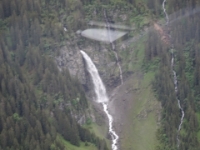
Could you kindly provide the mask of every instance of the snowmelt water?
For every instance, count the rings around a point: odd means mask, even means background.
[[[91,75],[94,86],[94,88],[96,96],[97,102],[102,104],[103,105],[103,109],[106,114],[108,118],[109,124],[109,132],[112,138],[112,150],[116,150],[118,149],[117,144],[119,137],[116,133],[113,128],[113,118],[109,112],[108,109],[108,102],[109,100],[106,91],[106,89],[99,75],[98,71],[96,67],[89,56],[83,51],[80,51],[82,55],[85,60],[87,65],[87,69],[90,74]]]
[[[174,52],[174,47],[172,43],[171,48],[172,53],[171,56],[171,68],[173,75],[173,81],[176,95],[177,103],[178,101],[178,106],[181,111],[181,119],[180,123],[178,127],[177,136],[177,147],[179,150],[180,142],[179,136],[180,132],[180,129],[181,131],[183,121],[185,114],[177,95],[178,89],[178,82],[176,72],[174,69],[175,61],[174,62],[175,57]],[[167,13],[165,7],[166,0],[164,0],[162,4],[162,7],[166,17],[166,24],[167,26],[169,22],[169,18]],[[171,37],[170,35],[169,37]]]

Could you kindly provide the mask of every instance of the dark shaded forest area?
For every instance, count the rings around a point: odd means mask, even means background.
[[[164,27],[165,32],[171,35],[170,44],[166,44],[161,41],[160,35],[155,31],[150,31],[146,45],[146,49],[145,53],[146,61],[152,63],[159,60],[160,64],[158,71],[155,77],[154,86],[158,99],[160,100],[163,108],[161,126],[157,133],[158,138],[162,144],[156,148],[159,150],[177,150],[177,132],[181,117],[181,112],[178,106],[177,98],[179,99],[185,113],[185,115],[179,137],[180,141],[180,145],[179,149],[184,150],[198,150],[200,146],[200,117],[199,119],[200,111],[200,42],[200,14],[198,10],[200,9],[200,2],[193,0],[183,0],[179,1],[167,0],[167,8],[168,14],[172,14],[169,18],[170,20],[169,25]],[[177,74],[178,84],[178,92],[176,96],[174,86],[174,80],[173,73],[171,68],[172,48],[173,44],[175,51],[175,70]]]
[[[60,137],[61,136],[66,140],[77,146],[80,144],[80,141],[94,143],[98,149],[108,149],[105,141],[98,138],[92,133],[78,125],[73,115],[84,113],[88,107],[88,104],[83,90],[77,79],[71,78],[68,70],[59,71],[53,59],[55,53],[55,48],[59,46],[57,43],[64,41],[63,27],[60,16],[64,11],[70,14],[72,10],[80,8],[81,1],[50,0],[1,0],[0,3],[0,149],[5,150],[29,150],[45,150],[49,149],[54,150],[64,150],[65,148]],[[78,24],[80,23],[75,19],[73,20]],[[75,23],[72,27],[76,27]]]

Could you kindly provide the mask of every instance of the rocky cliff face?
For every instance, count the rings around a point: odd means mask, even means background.
[[[118,69],[114,54],[111,49],[110,45],[106,45],[97,43],[95,42],[91,42],[86,45],[76,46],[73,45],[68,43],[67,45],[62,47],[60,50],[60,54],[56,59],[57,64],[60,70],[67,67],[70,73],[73,77],[77,77],[78,79],[85,88],[87,92],[87,90],[91,89],[92,84],[91,83],[89,75],[87,71],[85,62],[81,55],[80,50],[82,50],[86,52],[91,58],[98,69],[101,77],[106,85],[108,89],[112,88],[116,86],[120,83],[119,73],[119,69]]]
[[[93,86],[90,75],[89,74],[86,67],[87,67],[85,61],[82,56],[80,52],[80,49],[84,51],[89,55],[99,71],[99,73],[108,90],[112,90],[115,87],[120,83],[119,69],[116,62],[114,54],[111,49],[110,45],[105,45],[95,42],[89,41],[88,39],[89,43],[80,46],[69,43],[68,43],[60,49],[60,55],[55,58],[56,60],[57,65],[60,70],[67,68],[69,71],[72,77],[78,78],[79,82],[80,81],[84,88],[86,92],[86,94],[89,99],[93,99],[95,97],[94,92]],[[93,111],[85,112],[85,114],[81,113],[82,114],[73,113],[74,119],[75,117],[79,124],[84,124],[88,118],[92,119],[95,122],[100,125],[102,122],[106,123],[104,118],[104,114],[100,111],[100,109],[98,105],[93,103]],[[99,122],[94,120],[101,120],[100,123]],[[99,118],[97,119],[94,118]]]
[[[80,51],[81,50],[85,51],[91,58],[96,66],[103,81],[107,89],[108,90],[112,89],[118,85],[120,84],[120,75],[119,68],[118,68],[115,56],[112,50],[112,48],[110,44],[106,44],[92,40],[84,38],[84,37],[77,35],[81,33],[81,29],[76,32],[75,38],[73,34],[73,41],[68,41],[66,42],[66,46],[63,46],[60,50],[60,55],[56,59],[57,64],[60,69],[64,68],[68,68],[68,69],[70,73],[73,77],[77,77],[81,83],[85,88],[87,91],[92,85],[90,79],[90,77],[87,71],[86,66],[82,57]],[[106,13],[107,14],[107,18],[111,18],[115,22],[122,23],[121,25],[128,23],[130,23],[128,18],[132,13],[126,9],[121,8],[115,9],[114,10],[111,6],[112,9],[108,9]],[[93,18],[96,20],[105,20],[105,18],[104,9],[100,9],[98,13],[97,12],[96,7],[94,7],[94,13],[90,14],[89,18]],[[123,45],[117,46],[121,49],[123,49]],[[131,24],[132,28],[135,24]],[[65,34],[69,34],[71,33],[65,32]],[[123,73],[123,69],[122,67],[122,71]]]
[[[85,73],[84,66],[82,59],[82,57],[77,47],[71,48],[73,47],[67,46],[65,46],[60,49],[60,56],[57,57],[56,60],[58,66],[60,70],[65,69],[63,68],[68,68],[69,72],[70,72],[71,76],[75,77],[79,77],[78,78],[82,84],[86,84],[86,77]]]

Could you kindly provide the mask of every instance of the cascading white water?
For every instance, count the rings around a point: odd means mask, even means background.
[[[175,88],[176,97],[178,104],[178,106],[181,111],[181,119],[180,123],[178,127],[177,138],[177,145],[178,149],[180,145],[180,141],[179,136],[183,121],[185,114],[183,108],[181,107],[180,100],[179,100],[177,95],[178,89],[178,84],[176,72],[174,69],[174,64],[175,66],[174,59],[175,59],[174,52],[174,47],[172,43],[171,48],[172,46],[171,51],[172,52],[171,59],[171,68],[173,75],[174,88]],[[166,24],[167,26],[169,22],[169,18],[165,8],[165,4],[166,0],[164,0],[162,4],[162,7],[166,17]],[[170,35],[169,37],[171,37]]]
[[[103,105],[103,109],[106,114],[108,118],[109,124],[109,132],[112,138],[112,150],[116,150],[118,149],[117,144],[119,137],[116,133],[113,128],[113,118],[110,114],[108,110],[108,106],[107,104],[109,99],[108,98],[106,91],[106,89],[99,75],[98,71],[96,67],[89,56],[83,51],[80,51],[86,62],[87,66],[87,68],[92,78],[92,79],[94,86],[96,96],[97,100],[97,102],[101,103]]]
[[[107,115],[109,122],[109,131],[112,138],[112,150],[117,150],[118,149],[117,144],[119,137],[116,133],[113,128],[113,117],[109,114],[108,109],[108,107],[106,103],[102,103],[104,111]]]
[[[169,18],[165,8],[165,4],[166,0],[164,0],[162,4],[162,7],[165,14],[166,20],[166,24],[170,23],[169,22]]]
[[[117,62],[118,67],[120,72],[120,76],[121,84],[123,84],[123,79],[121,65],[120,67],[118,55],[115,51],[113,51],[115,55]]]
[[[180,101],[176,95],[177,103],[178,101],[178,106],[181,111],[181,115],[182,113],[181,118],[181,119],[180,123],[178,127],[177,138],[177,146],[179,149],[180,143],[180,141],[179,136],[183,121],[185,114],[183,108],[181,106]],[[174,54],[174,50],[172,48],[172,54],[171,63],[171,67],[173,72],[174,82],[175,92],[177,96],[178,88],[178,84],[177,77],[176,73],[174,69],[174,58],[175,58]]]
[[[108,98],[106,92],[106,90],[100,77],[98,71],[95,66],[91,59],[90,58],[84,51],[80,51],[86,61],[87,65],[87,68],[92,78],[92,79],[94,86],[95,93],[97,97],[97,102],[101,103],[104,102],[108,102]]]
[[[108,31],[108,35],[110,42],[111,43],[113,52],[114,52],[117,63],[119,69],[120,75],[121,84],[123,84],[123,78],[122,71],[119,61],[118,55],[116,51],[115,50],[115,46],[113,42],[111,42],[112,40],[111,41],[111,36],[109,31],[110,29],[110,25],[107,18],[105,11],[104,12],[104,18],[105,16],[107,26],[109,30]]]

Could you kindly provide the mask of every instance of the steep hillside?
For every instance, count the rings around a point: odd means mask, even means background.
[[[0,71],[0,120],[0,149],[57,149],[65,149],[70,147],[70,144],[65,144],[65,140],[76,146],[83,146],[85,141],[85,147],[92,145],[98,149],[108,149],[105,141],[100,139],[88,130],[80,126],[78,122],[82,124],[86,122],[87,119],[90,115],[88,111],[88,103],[82,87],[77,79],[71,77],[67,69],[59,71],[54,61],[55,51],[62,43],[65,40],[63,26],[61,23],[61,12],[56,12],[56,9],[65,10],[59,7],[64,7],[64,1],[42,1],[38,0],[34,1],[27,0],[19,1],[4,0],[0,2],[1,13],[0,11],[0,60],[1,64]]]
[[[164,149],[179,149],[183,150],[190,149],[194,149],[194,150],[199,148],[199,117],[199,101],[198,94],[199,90],[198,85],[198,74],[199,46],[200,41],[199,30],[199,3],[196,1],[175,1],[169,0],[167,4],[167,8],[168,13],[172,13],[169,17],[169,24],[164,27],[165,32],[169,35],[170,39],[170,43],[167,45],[165,44],[159,39],[160,35],[154,32],[149,35],[149,39],[146,46],[146,58],[147,62],[151,62],[152,60],[159,59],[160,63],[159,70],[155,77],[154,85],[158,98],[161,102],[163,110],[162,115],[161,127],[158,131],[158,138],[162,144],[157,148],[161,150]],[[151,39],[154,39],[154,42],[151,42]],[[181,122],[183,117],[183,123]]]
[[[94,98],[94,91],[90,76],[86,69],[80,50],[86,51],[96,65],[109,93],[110,99],[109,108],[115,119],[114,126],[120,136],[119,147],[124,150],[131,149],[144,150],[148,149],[169,150],[179,149],[184,150],[194,150],[198,149],[200,141],[199,125],[200,121],[200,105],[199,86],[200,82],[199,55],[200,45],[199,2],[194,0],[168,0],[165,6],[169,17],[169,24],[165,26],[165,14],[163,10],[163,0],[128,0],[50,0],[0,0],[0,7],[0,136],[0,149],[38,149],[62,150],[67,149],[97,149],[106,150],[110,148],[109,144],[110,137],[106,135],[107,131],[106,119],[98,105],[87,101]],[[127,39],[120,39],[114,43],[116,48],[114,53],[111,45],[84,38],[76,33],[89,28],[99,28],[87,24],[92,20],[102,22],[109,22],[120,25],[126,25],[135,29],[128,31]],[[179,100],[185,114],[180,132],[179,131],[182,110],[178,108],[177,99]],[[118,65],[120,63],[124,80],[124,84],[120,86],[120,71]],[[177,88],[174,79],[174,71],[177,75]],[[116,61],[116,52],[119,57]],[[181,142],[177,147],[177,141]],[[172,56],[174,60],[172,65]]]

